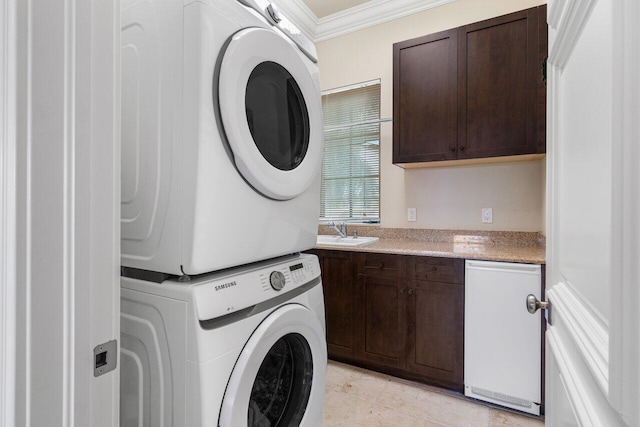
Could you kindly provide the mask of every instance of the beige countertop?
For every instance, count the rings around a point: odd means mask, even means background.
[[[385,229],[366,227],[350,226],[349,235],[355,227],[359,235],[379,237],[378,241],[362,246],[349,247],[332,245],[318,245],[315,249],[322,249],[394,254],[458,258],[479,260],[545,264],[545,250],[544,237],[536,233],[512,232],[495,232],[422,230],[398,229]],[[328,229],[321,227],[319,231],[323,234],[336,234]]]

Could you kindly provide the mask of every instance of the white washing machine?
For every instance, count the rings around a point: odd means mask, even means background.
[[[298,255],[207,275],[188,282],[166,281],[160,284],[122,278],[121,350],[121,426],[214,426],[231,427],[254,426],[321,426],[323,417],[327,355],[325,340],[323,295],[318,258],[312,255]]]
[[[122,61],[122,197],[121,205],[122,265],[129,268],[178,275],[195,275],[305,250],[315,246],[319,213],[320,175],[323,139],[320,85],[314,45],[266,0],[123,0],[121,41]]]

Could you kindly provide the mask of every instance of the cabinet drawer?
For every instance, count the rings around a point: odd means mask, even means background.
[[[408,276],[410,279],[459,284],[464,284],[464,259],[457,259],[413,256],[408,258]]]
[[[357,253],[356,260],[357,273],[372,276],[395,277],[406,277],[406,266],[405,257],[401,255],[389,254],[367,253]]]

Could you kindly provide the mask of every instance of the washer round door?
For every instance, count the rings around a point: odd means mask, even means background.
[[[294,198],[306,190],[320,173],[322,153],[322,114],[317,66],[309,61],[295,45],[273,31],[260,28],[248,28],[238,32],[230,39],[221,62],[218,83],[218,101],[225,133],[238,170],[250,185],[269,198],[283,200]]]
[[[323,328],[315,315],[308,309],[298,304],[289,304],[278,309],[267,317],[253,333],[240,355],[232,373],[223,399],[219,426],[271,426],[316,426],[322,420],[324,405],[327,355]]]

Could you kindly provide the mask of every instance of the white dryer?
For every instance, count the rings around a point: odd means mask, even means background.
[[[323,140],[320,90],[315,46],[266,0],[123,0],[121,44],[122,56],[122,266],[176,275],[195,275],[293,253],[315,246],[319,213],[320,174]]]
[[[185,284],[178,281],[166,281],[160,284],[132,279],[122,279],[121,350],[121,426],[216,426],[229,427],[252,426],[321,426],[323,417],[327,355],[325,340],[323,295],[318,258],[312,255],[297,255],[204,276]]]

